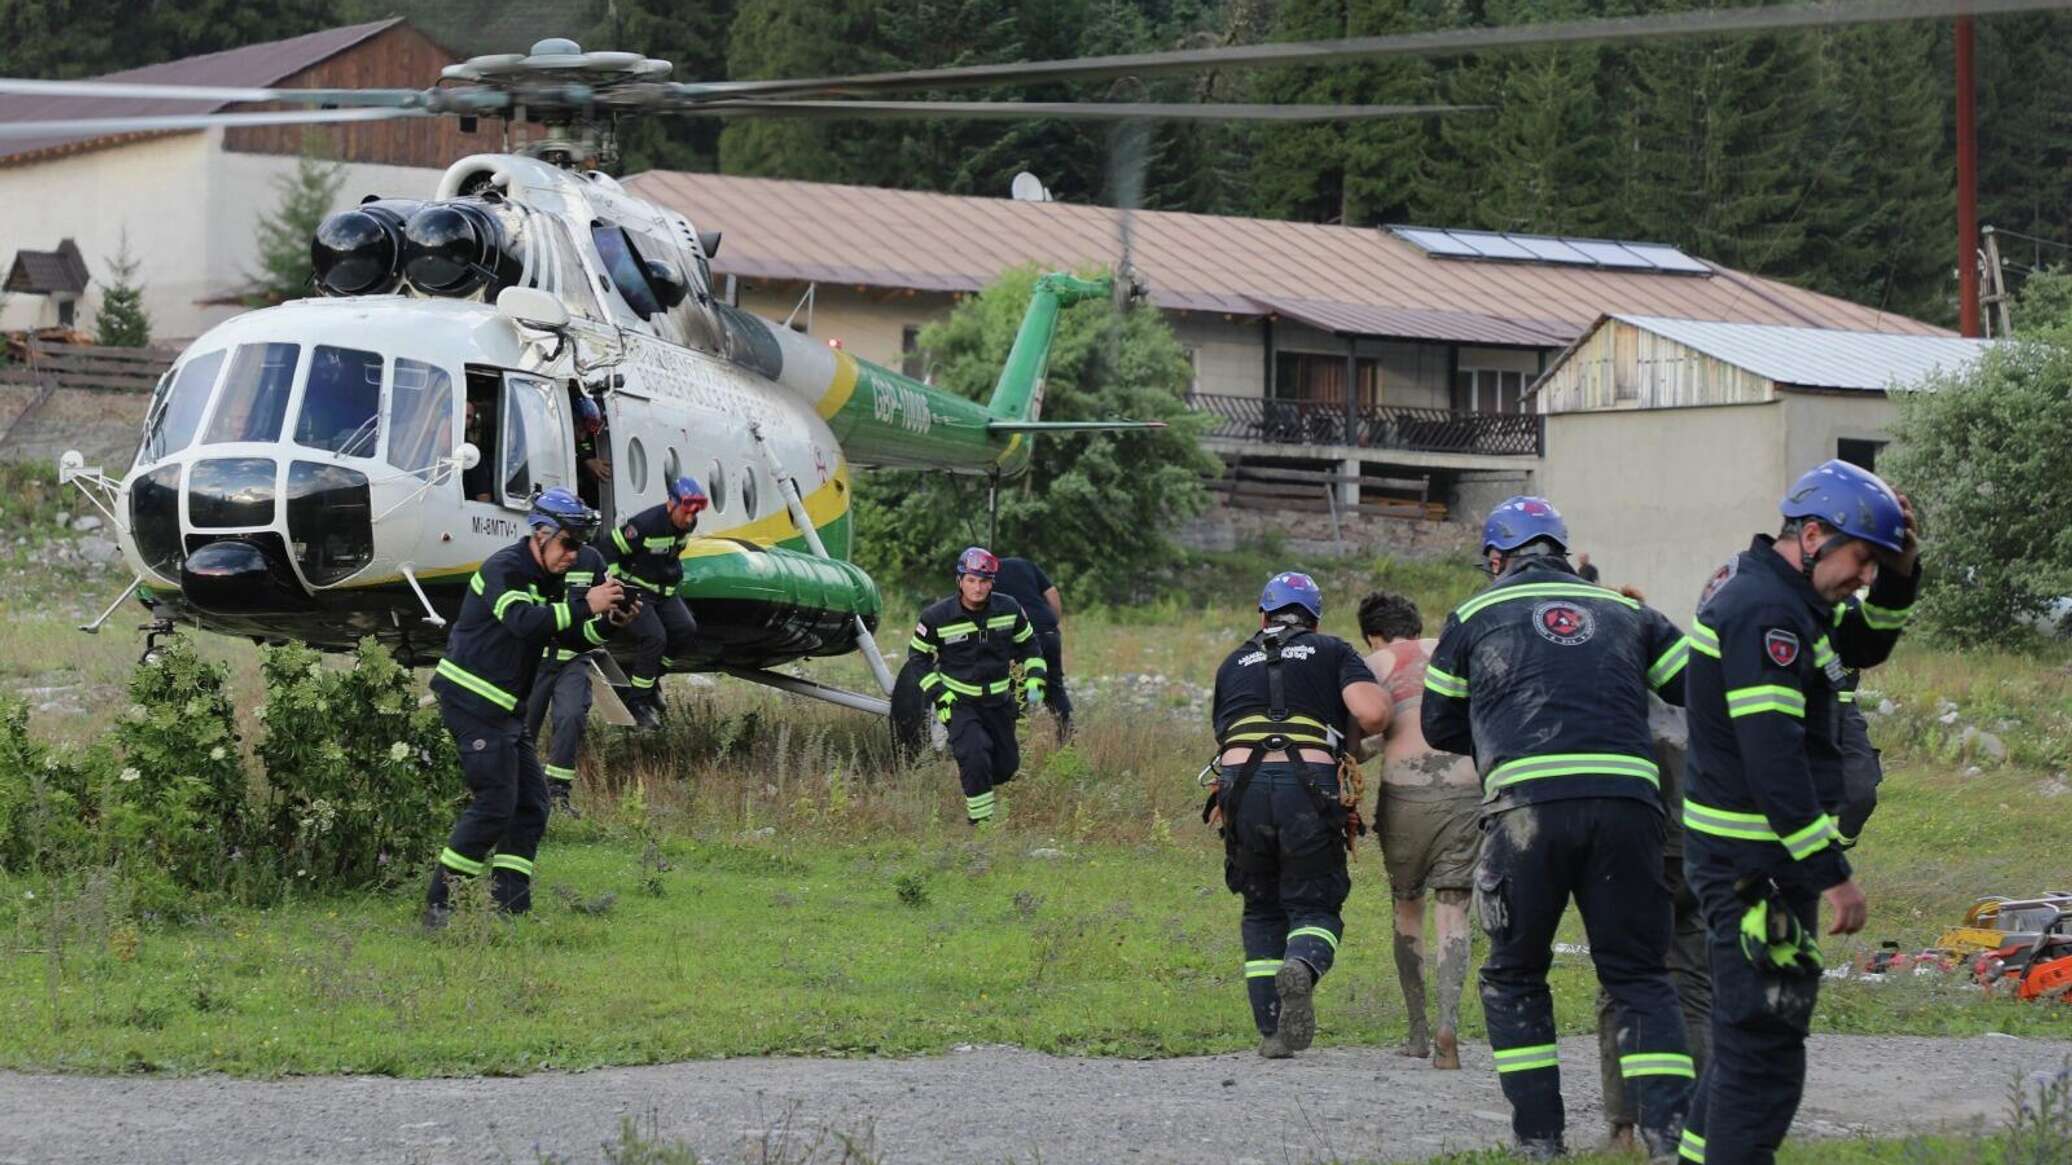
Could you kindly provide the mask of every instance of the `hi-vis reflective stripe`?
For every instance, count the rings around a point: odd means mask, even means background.
[[[909,649],[933,655],[936,653],[936,647],[918,636],[910,638]]]
[[[1687,798],[1684,805],[1683,823],[1688,828],[1715,836],[1751,841],[1780,843],[1795,860],[1803,860],[1823,850],[1832,841],[1840,840],[1840,834],[1831,817],[1823,813],[1810,824],[1788,836],[1780,836],[1771,829],[1767,818],[1760,814],[1729,811],[1697,803]]]
[[[1245,975],[1248,979],[1275,976],[1284,963],[1282,959],[1262,959],[1260,960],[1247,960],[1244,964]]]
[[[658,584],[650,582],[622,569],[619,564],[615,563],[607,570],[609,574],[620,579],[624,582],[648,591],[659,594],[664,593],[666,589]]]
[[[1840,703],[1855,703],[1857,700],[1857,695],[1855,689],[1843,689],[1836,694]]]
[[[566,601],[554,603],[550,608],[556,618],[556,631],[566,631],[572,624],[573,618],[571,610]]]
[[[493,616],[500,621],[503,617],[505,612],[512,604],[524,602],[528,603],[534,601],[527,593],[514,590],[504,591],[493,604]]]
[[[637,689],[653,688],[658,681],[655,677],[646,677],[635,675],[629,677],[631,686]]]
[[[966,696],[977,697],[985,694],[985,689],[979,685],[964,682],[938,672],[939,681],[942,686],[955,693]]]
[[[1033,625],[1029,624],[1025,624],[1020,632],[1016,634],[1012,637],[1012,642],[1019,643],[1026,642],[1034,636]]]
[[[491,864],[493,868],[513,871],[529,877],[533,875],[535,866],[533,861],[513,855],[500,854],[493,856]]]
[[[1465,622],[1481,610],[1493,604],[1517,599],[1551,597],[1563,597],[1614,602],[1636,610],[1642,607],[1640,603],[1615,591],[1584,583],[1564,583],[1556,582],[1505,586],[1474,597],[1462,604],[1455,613],[1460,621]]]
[[[1428,664],[1426,671],[1425,688],[1440,695],[1465,699],[1468,695],[1468,687],[1465,679],[1453,675]]]
[[[586,586],[595,582],[594,572],[571,572],[565,575],[565,581],[568,585],[577,586]]]
[[[1313,937],[1323,940],[1335,953],[1339,945],[1339,938],[1327,929],[1314,926],[1306,926],[1290,931],[1287,936],[1287,940],[1291,942],[1300,937]]]
[[[551,779],[563,781],[573,781],[576,777],[576,770],[572,767],[567,767],[550,764],[543,765],[545,774]]]
[[[1024,666],[1025,673],[1043,672],[1047,674],[1048,668],[1047,661],[1039,655],[1028,660]]]
[[[578,653],[571,649],[563,648],[553,651],[553,658],[558,662],[564,663],[573,661],[576,657]]]
[[[993,816],[996,808],[996,796],[991,790],[976,797],[967,797],[967,817],[973,820],[983,820]]]
[[[1695,1079],[1694,1061],[1689,1055],[1669,1053],[1637,1053],[1621,1056],[1619,1061],[1622,1078],[1630,1078],[1644,1076],[1675,1076]]]
[[[507,711],[514,711],[518,702],[515,694],[508,692],[462,668],[448,659],[441,659],[435,669],[436,674]]]
[[[937,634],[939,638],[947,638],[954,635],[966,635],[976,633],[979,629],[977,623],[969,621],[965,621],[937,627]]]
[[[1558,1049],[1554,1043],[1520,1048],[1493,1050],[1497,1070],[1501,1075],[1514,1072],[1558,1067]]]
[[[1876,630],[1901,630],[1909,620],[1913,609],[1912,605],[1902,608],[1887,608],[1865,601],[1860,608],[1866,625]]]
[[[1017,620],[1018,616],[1010,615],[994,616],[987,619],[985,625],[988,629],[998,630],[1011,628]]]
[[[1694,621],[1688,636],[1693,650],[1715,659],[1720,659],[1720,652],[1717,632],[1701,622]]]
[[[680,539],[673,537],[648,537],[643,540],[643,549],[651,553],[673,553],[682,549]]]
[[[1813,647],[1814,661],[1817,667],[1825,668],[1838,658],[1827,636],[1822,635],[1814,641]]]
[[[470,876],[479,875],[488,868],[486,863],[469,859],[450,848],[443,848],[439,858],[441,865],[456,872]]]
[[[1683,1132],[1679,1149],[1679,1158],[1697,1165],[1705,1165],[1705,1138],[1687,1129]]]
[[[603,645],[606,641],[606,637],[601,628],[600,619],[592,618],[583,624],[583,633],[586,640],[595,645]]]
[[[633,550],[624,535],[623,528],[615,528],[612,533],[613,543],[622,554],[630,554]]]
[[[1673,678],[1684,669],[1687,663],[1692,644],[1691,638],[1687,635],[1680,637],[1656,660],[1647,673],[1647,681],[1650,687],[1659,687]]]
[[[1620,754],[1553,754],[1508,761],[1492,769],[1485,779],[1485,786],[1492,789],[1526,781],[1563,776],[1599,775],[1638,778],[1659,786],[1659,769],[1652,760]]]
[[[1765,712],[1775,712],[1801,719],[1805,718],[1805,695],[1797,689],[1782,685],[1769,684],[1726,690],[1725,695],[1726,706],[1730,719]]]
[[[485,583],[483,578],[478,570],[471,578],[469,586],[473,593],[480,595],[485,593]]]

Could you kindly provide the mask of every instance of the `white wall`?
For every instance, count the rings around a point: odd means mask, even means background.
[[[272,179],[294,173],[294,157],[226,153],[220,149],[220,130],[168,137],[0,170],[0,263],[8,263],[19,249],[51,250],[66,236],[77,240],[94,279],[77,311],[77,324],[90,331],[110,261],[118,251],[126,227],[157,340],[189,339],[242,309],[232,306],[204,307],[199,301],[228,294],[248,284],[257,263],[257,221],[278,206],[280,194]],[[337,206],[356,204],[365,193],[426,198],[435,191],[439,170],[348,163]],[[56,323],[55,312],[45,297],[16,294],[0,303],[0,330]]]
[[[1261,323],[1257,319],[1242,318],[1233,320],[1214,314],[1169,312],[1166,318],[1180,344],[1194,352],[1196,376],[1195,391],[1215,395],[1261,397],[1264,390],[1264,337]]]
[[[1783,402],[1789,428],[1786,449],[1788,478],[1778,484],[1780,491],[1799,475],[1838,454],[1838,440],[1844,438],[1889,442],[1898,407],[1882,392],[1828,392],[1814,393],[1784,389],[1777,393]]]

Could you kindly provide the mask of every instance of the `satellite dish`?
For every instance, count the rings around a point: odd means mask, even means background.
[[[1050,192],[1045,188],[1039,178],[1031,172],[1023,171],[1015,176],[1011,184],[1011,195],[1014,200],[1032,202],[1047,202],[1052,200]]]

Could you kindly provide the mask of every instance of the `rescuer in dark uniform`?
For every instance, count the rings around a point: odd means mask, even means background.
[[[543,650],[555,637],[583,623],[601,619],[620,597],[620,585],[608,579],[589,587],[579,609],[565,598],[565,576],[598,526],[598,515],[565,490],[556,488],[537,496],[528,515],[529,536],[485,559],[472,579],[431,684],[445,724],[456,740],[463,777],[473,797],[439,856],[428,891],[426,925],[435,929],[447,920],[451,876],[473,877],[492,870],[492,898],[500,910],[519,914],[529,909],[534,860],[551,808],[543,772],[519,710],[528,697]]]
[[[1316,983],[1330,968],[1343,935],[1342,906],[1349,891],[1347,809],[1340,799],[1339,761],[1349,742],[1385,732],[1392,707],[1370,668],[1350,644],[1316,630],[1322,611],[1322,594],[1308,574],[1287,572],[1268,580],[1260,599],[1261,629],[1226,658],[1216,674],[1211,721],[1218,740],[1218,778],[1207,817],[1220,812],[1226,852],[1226,885],[1244,899],[1241,931],[1248,994],[1264,1058],[1285,1058],[1310,1046],[1316,1029],[1313,995]]]
[[[639,598],[628,594],[626,604],[609,609],[602,619],[584,619],[578,626],[562,633],[547,647],[527,703],[525,736],[536,744],[551,708],[553,731],[551,747],[543,766],[555,810],[575,815],[572,797],[576,761],[582,744],[592,701],[589,667],[581,661],[584,654],[605,644],[612,633],[638,615]],[[603,554],[593,545],[585,544],[564,579],[571,610],[584,608],[587,589],[607,573]]]
[[[1664,815],[1649,719],[1648,692],[1680,705],[1690,643],[1664,616],[1636,600],[1581,580],[1566,559],[1566,524],[1546,499],[1514,496],[1491,511],[1482,544],[1494,582],[1451,614],[1427,668],[1422,724],[1430,745],[1475,757],[1484,789],[1484,843],[1476,880],[1476,905],[1491,945],[1480,986],[1489,1036],[1520,1152],[1531,1159],[1549,1159],[1565,1151],[1554,1014],[1546,980],[1556,928],[1572,895],[1582,917],[1600,982],[1612,995],[1621,1016],[1620,1073],[1637,1105],[1641,1134],[1652,1154],[1674,1152],[1694,1072],[1665,958],[1671,939],[1671,897],[1663,871]]]
[[[1020,760],[1015,730],[1016,709],[1011,666],[1018,661],[1024,666],[1024,696],[1031,709],[1042,702],[1046,668],[1031,624],[1019,603],[993,590],[1000,560],[982,547],[963,550],[956,564],[957,593],[923,610],[909,649],[931,662],[919,685],[936,704],[938,718],[947,726],[949,745],[958,765],[969,820],[975,827],[996,821],[1001,811],[994,788],[1015,776]]]
[[[601,498],[603,485],[611,479],[611,468],[608,460],[599,446],[599,437],[604,425],[603,414],[596,402],[586,395],[577,394],[576,399],[576,431],[575,446],[579,495],[585,498]]]
[[[1860,931],[1868,910],[1842,850],[1833,814],[1844,799],[1844,760],[1838,737],[1838,686],[1850,668],[1871,667],[1888,657],[1911,611],[1920,577],[1912,506],[1872,473],[1835,459],[1802,476],[1781,502],[1784,524],[1778,538],[1763,536],[1712,575],[1693,626],[1688,708],[1691,753],[1684,811],[1687,872],[1705,915],[1713,986],[1712,1060],[1697,1091],[1679,1152],[1689,1162],[1731,1165],[1771,1163],[1794,1117],[1804,1086],[1806,1037],[1823,967],[1816,932],[1821,897],[1834,909],[1834,935]],[[1843,601],[1868,584],[1869,596],[1858,605]]]
[[[683,571],[681,556],[699,514],[709,505],[709,498],[695,479],[683,475],[668,482],[668,501],[639,512],[604,539],[601,548],[612,576],[643,593],[642,608],[625,629],[636,651],[629,677],[632,689],[626,703],[643,727],[658,727],[663,714],[658,680],[665,669],[690,657],[698,628],[678,590]]]
[[[1838,741],[1842,757],[1843,797],[1834,815],[1841,845],[1846,849],[1854,847],[1875,810],[1883,777],[1881,754],[1869,738],[1869,726],[1859,703],[1861,671],[1850,667],[1837,685]]]
[[[1072,709],[1063,669],[1061,624],[1062,600],[1058,588],[1040,566],[1026,558],[1010,556],[1001,559],[996,589],[1021,604],[1036,632],[1038,644],[1046,665],[1045,702],[1055,717],[1058,743],[1064,743],[1070,736]]]

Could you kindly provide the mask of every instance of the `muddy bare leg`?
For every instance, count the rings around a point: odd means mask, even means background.
[[[1457,1034],[1460,1002],[1469,961],[1470,943],[1468,912],[1470,891],[1442,889],[1435,891],[1434,917],[1438,943],[1437,984],[1438,1023],[1432,1066],[1443,1069],[1460,1069]]]
[[[1408,1017],[1408,1036],[1397,1052],[1408,1057],[1423,1058],[1431,1053],[1423,974],[1424,920],[1422,897],[1414,899],[1397,899],[1394,904],[1395,920],[1393,940],[1394,959]]]

